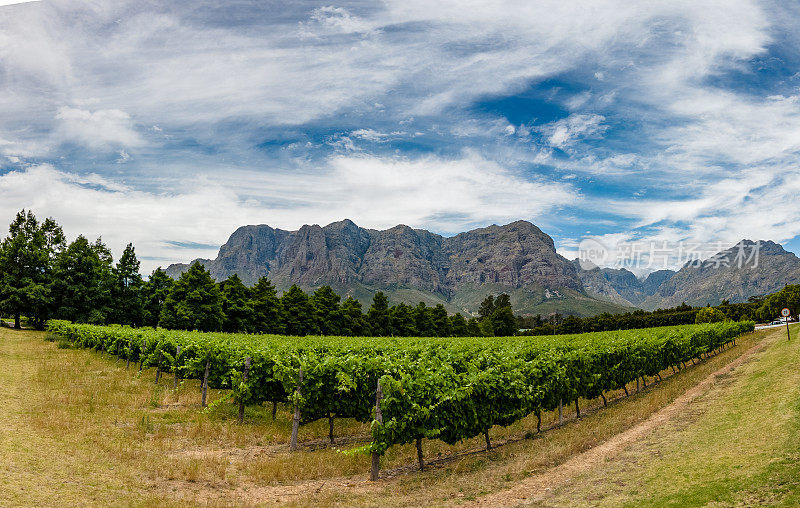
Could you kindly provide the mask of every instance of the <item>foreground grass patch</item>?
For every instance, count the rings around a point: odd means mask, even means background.
[[[800,357],[800,342],[795,328],[792,342],[786,341],[785,334],[771,332],[769,347],[728,375],[719,376],[710,390],[690,404],[683,418],[669,423],[621,455],[603,470],[585,475],[544,503],[553,506],[573,505],[642,506],[707,506],[800,505],[800,373],[797,368]]]

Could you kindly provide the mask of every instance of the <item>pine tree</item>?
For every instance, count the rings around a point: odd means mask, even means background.
[[[116,266],[112,270],[114,281],[112,289],[112,310],[111,321],[116,323],[134,326],[141,326],[144,321],[144,301],[145,295],[143,278],[139,272],[140,263],[136,257],[134,247],[129,243],[126,247]]]
[[[55,258],[51,289],[57,317],[79,322],[102,324],[107,322],[111,314],[111,292],[113,284],[111,251],[99,239],[92,245],[82,234]]]
[[[62,230],[50,217],[40,224],[32,212],[23,210],[18,213],[9,227],[9,234],[0,245],[0,311],[13,315],[16,329],[21,326],[21,315],[25,313],[32,319],[34,326],[41,328],[49,315],[52,302],[50,289],[52,266],[56,255],[63,250],[65,242]]]
[[[253,309],[251,305],[251,290],[244,285],[238,275],[234,274],[221,284],[221,288],[223,311],[225,315],[225,320],[223,325],[223,329],[228,332],[241,332],[246,333],[252,331],[253,325]]]
[[[173,279],[168,276],[164,270],[160,267],[153,271],[150,277],[143,287],[144,299],[144,321],[146,325],[154,327],[158,326],[163,305],[174,283]]]
[[[314,309],[315,324],[320,334],[337,336],[342,335],[343,323],[343,314],[340,305],[341,297],[333,291],[331,287],[326,285],[321,287],[315,291],[311,298]]]
[[[362,306],[360,302],[349,296],[342,304],[343,324],[342,334],[348,336],[364,336],[368,327],[367,322],[362,310]]]
[[[479,308],[478,314],[481,320],[488,318],[495,311],[494,295],[489,295],[484,299]]]
[[[218,286],[203,265],[195,262],[173,285],[162,307],[159,325],[165,328],[190,330],[211,331],[218,331],[222,328],[225,318],[222,305],[222,297]]]
[[[452,335],[452,328],[450,320],[449,320],[447,311],[442,304],[438,304],[430,310],[430,314],[434,335],[438,337],[448,337]]]
[[[314,309],[309,296],[294,284],[290,289],[283,294],[281,298],[281,305],[284,311],[285,329],[285,334],[299,336],[312,335],[318,333],[314,320]]]
[[[390,332],[389,324],[388,320],[389,316],[389,311],[388,300],[384,293],[379,291],[374,295],[372,304],[367,314],[367,320],[372,332],[373,336],[388,336]]]
[[[389,324],[390,334],[394,336],[406,337],[413,336],[417,336],[418,334],[414,318],[414,309],[403,302],[391,307],[389,313]]]
[[[503,293],[503,294],[498,295],[494,302],[494,306],[493,311],[501,307],[507,307],[511,308],[511,304],[510,297],[508,294]]]
[[[461,337],[470,336],[469,331],[466,319],[459,312],[450,317],[450,323],[453,336],[457,337]]]
[[[261,277],[256,284],[251,289],[251,300],[250,305],[253,310],[253,323],[255,332],[264,333],[281,334],[285,332],[285,327],[283,313],[280,300],[277,296],[277,291],[270,281],[265,277]]]
[[[495,309],[495,310],[488,320],[491,324],[492,330],[495,336],[511,336],[515,335],[517,331],[516,320],[513,314],[512,308],[508,305],[504,305]]]
[[[422,337],[429,337],[437,335],[433,322],[430,308],[428,308],[424,302],[420,302],[414,309],[414,320],[418,335]]]

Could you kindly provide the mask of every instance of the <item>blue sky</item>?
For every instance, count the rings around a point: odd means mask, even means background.
[[[49,1],[0,6],[0,222],[7,223],[22,206],[56,218],[70,235],[103,236],[118,255],[127,241],[134,242],[146,272],[160,264],[211,256],[238,225],[260,223],[290,229],[348,218],[365,227],[385,228],[402,223],[447,235],[485,225],[529,219],[553,237],[561,253],[573,257],[579,241],[590,235],[607,243],[660,240],[732,244],[743,238],[775,240],[798,252],[800,128],[800,9],[784,3],[736,0],[645,3],[609,0],[516,2],[386,0],[382,2],[236,2]]]

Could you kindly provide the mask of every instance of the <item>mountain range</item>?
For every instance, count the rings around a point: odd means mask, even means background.
[[[753,242],[746,240],[695,266],[689,263],[677,271],[659,270],[640,280],[628,269],[596,268],[584,270],[577,261],[570,261],[557,253],[552,238],[530,222],[522,221],[476,229],[448,237],[402,225],[385,230],[361,228],[348,219],[324,226],[306,225],[293,232],[264,225],[249,225],[238,228],[220,249],[216,259],[199,259],[217,280],[223,280],[235,273],[247,284],[252,285],[262,276],[268,277],[280,291],[296,284],[307,292],[328,284],[343,296],[352,296],[367,306],[377,290],[386,293],[391,302],[442,304],[451,312],[474,313],[487,294],[509,293],[516,313],[547,315],[552,312],[582,316],[630,310],[635,307],[650,309],[675,306],[684,301],[693,305],[717,304],[724,299],[734,302],[781,289],[787,283],[800,281],[800,259],[774,242],[761,242],[759,266],[730,264],[724,265],[715,260],[724,255],[732,258],[744,248],[752,248]],[[175,279],[191,265],[178,263],[168,266],[166,273]]]

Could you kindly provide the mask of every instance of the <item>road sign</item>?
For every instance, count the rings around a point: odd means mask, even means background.
[[[791,313],[789,309],[787,308],[783,308],[781,312],[781,315],[785,318],[787,333],[787,339],[790,340],[789,321],[789,317]]]

